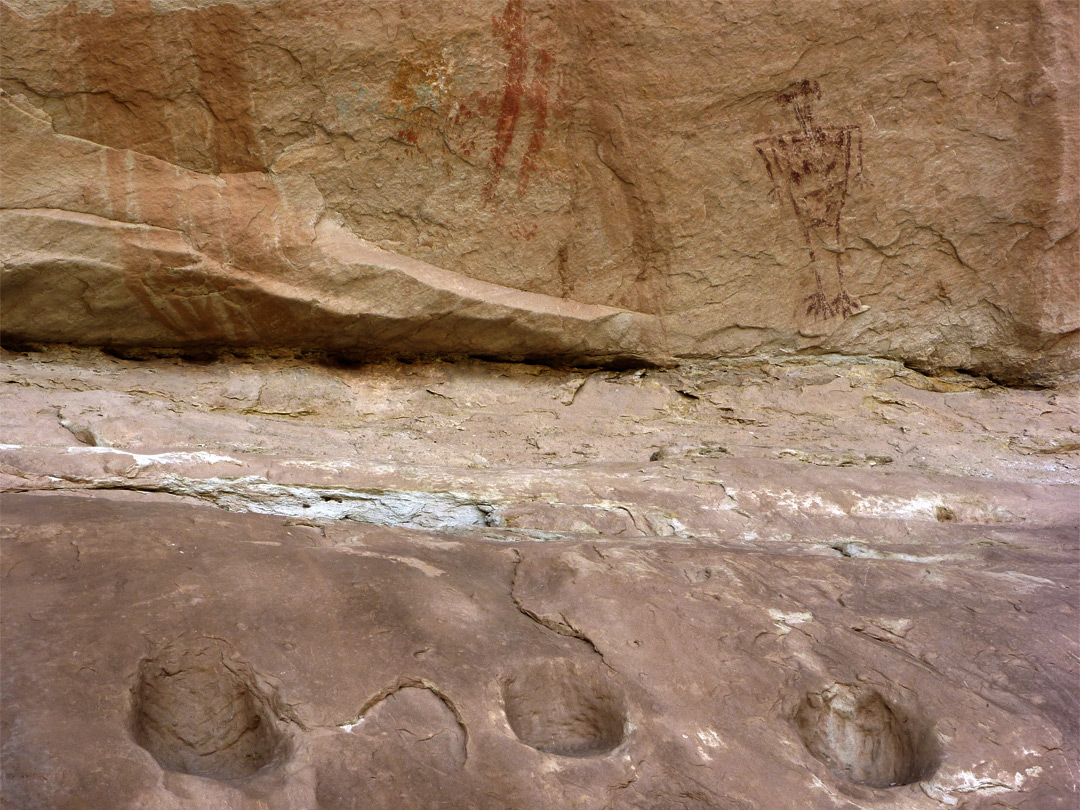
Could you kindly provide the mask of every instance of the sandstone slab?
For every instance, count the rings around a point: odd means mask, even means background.
[[[623,361],[655,354],[656,319],[607,307],[585,305],[469,279],[378,248],[356,238],[322,208],[291,209],[279,185],[266,175],[236,175],[230,180],[180,169],[158,160],[55,135],[47,122],[2,98],[5,134],[4,187],[9,207],[0,214],[4,245],[4,329],[7,340],[146,347],[278,347],[331,349],[351,354],[464,354],[585,361]]]
[[[439,807],[812,808],[1069,807],[1074,799],[1068,773],[1075,714],[1067,704],[1074,673],[1060,644],[1075,627],[1073,555],[1053,533],[1026,533],[1026,549],[989,548],[974,566],[756,551],[662,540],[503,543],[338,522],[317,533],[274,516],[234,515],[213,508],[100,495],[5,495],[5,601],[4,631],[5,803],[18,808],[286,808]],[[1004,577],[1014,584],[1007,598],[998,594]]]
[[[12,808],[552,808],[1065,808],[1075,804],[1078,492],[1075,383],[1051,390],[1003,389],[972,377],[929,378],[886,360],[760,360],[633,372],[563,370],[473,362],[349,366],[297,356],[133,359],[72,349],[5,354],[0,456],[3,520],[4,799]]]

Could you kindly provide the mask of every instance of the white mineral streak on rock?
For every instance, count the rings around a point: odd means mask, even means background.
[[[777,491],[769,489],[763,489],[762,494],[774,499],[780,509],[790,514],[798,514],[802,513],[811,515],[841,517],[845,515],[845,511],[838,505],[819,494],[799,493],[788,490]]]
[[[193,452],[172,452],[156,454],[139,454],[107,447],[79,446],[66,447],[66,453],[82,453],[129,456],[133,459],[137,467],[142,468],[158,465],[183,464],[192,462],[210,464],[229,463],[238,465],[242,463],[234,458],[201,451]],[[10,449],[5,446],[0,446],[0,449]]]
[[[698,731],[697,735],[703,744],[710,748],[717,748],[726,747],[722,741],[719,735],[715,730],[709,729]]]
[[[910,498],[883,496],[871,496],[859,498],[850,512],[854,515],[881,518],[936,520],[937,509],[946,507],[940,496],[920,495]]]
[[[771,619],[772,618],[781,635],[787,635],[792,629],[791,625],[805,624],[813,621],[813,614],[809,611],[802,611],[786,612],[771,608],[766,610]]]
[[[967,794],[979,793],[985,795],[992,795],[1020,791],[1029,777],[1037,774],[1038,769],[1028,769],[1027,773],[1001,774],[993,776],[977,776],[974,772],[967,770],[960,770],[952,772],[940,772],[931,780],[920,784],[925,794],[947,806],[952,807],[958,805],[961,797]]]
[[[194,479],[167,474],[152,489],[202,499],[233,512],[247,512],[321,521],[349,520],[380,525],[425,529],[445,529],[458,527],[493,525],[493,506],[477,503],[466,494],[396,491],[368,491],[275,484],[255,475],[232,479],[218,478]]]

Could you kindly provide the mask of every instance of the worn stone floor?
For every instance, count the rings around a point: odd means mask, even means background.
[[[18,808],[644,808],[1069,808],[1077,801],[1080,399],[1076,380],[1048,389],[1003,388],[974,377],[929,378],[892,361],[828,356],[741,360],[619,372],[463,361],[348,365],[309,355],[121,358],[92,349],[4,352],[0,444],[4,544],[2,591],[4,807]]]

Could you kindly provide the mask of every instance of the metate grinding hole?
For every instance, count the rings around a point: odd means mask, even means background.
[[[811,754],[837,774],[859,784],[877,788],[884,788],[918,782],[932,775],[939,761],[938,747],[929,724],[902,711],[888,702],[874,689],[844,684],[834,684],[822,692],[808,694],[795,714],[795,723],[803,742]]]
[[[572,757],[586,757],[602,755],[618,747],[626,739],[627,713],[624,700],[599,667],[580,665],[564,660],[542,662],[528,672],[516,675],[504,682],[503,693],[505,714],[512,730],[522,742],[543,752]]]
[[[144,659],[134,693],[133,728],[135,739],[167,770],[224,780],[252,775],[271,762],[282,747],[283,736],[275,724],[266,699],[255,684],[253,674],[241,665],[225,659],[223,650],[211,646],[195,650],[167,649],[155,657]]]

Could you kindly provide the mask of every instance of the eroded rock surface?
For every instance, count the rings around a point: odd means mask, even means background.
[[[1070,808],[1076,801],[1078,456],[1076,383],[1050,390],[1004,389],[970,377],[930,378],[880,359],[750,360],[647,371],[582,371],[474,362],[345,366],[295,356],[131,360],[84,349],[6,354],[0,472],[4,489],[3,732],[4,798],[12,808],[491,808],[915,808]]]
[[[164,770],[224,780],[237,779],[255,774],[272,762],[284,742],[266,700],[244,667],[225,657],[230,652],[214,639],[182,639],[141,661],[134,697],[131,723],[135,741],[153,755]]]
[[[1080,9],[1065,0],[837,3],[472,0],[450,4],[392,0],[0,0],[0,273],[0,480],[3,550],[0,590],[0,807],[30,810],[1074,810],[1080,797],[1080,570],[1080,261],[1077,257]]]

